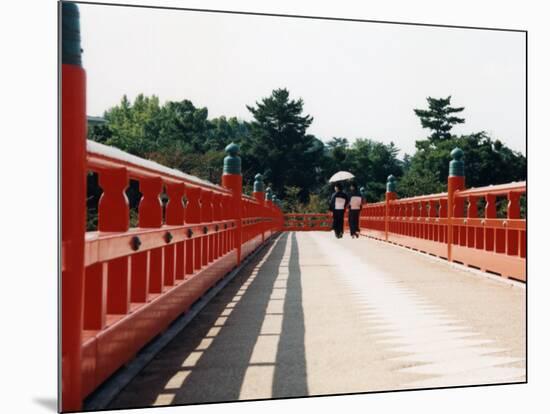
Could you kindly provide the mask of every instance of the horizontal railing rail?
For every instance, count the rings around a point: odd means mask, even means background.
[[[165,182],[171,182],[178,183],[183,182],[191,185],[195,185],[222,193],[231,194],[231,191],[223,187],[189,174],[184,173],[178,170],[170,168],[150,160],[147,160],[125,152],[117,148],[102,144],[91,140],[87,140],[87,165],[90,170],[95,171],[100,171],[106,169],[126,167],[130,178],[139,178],[156,177],[161,176]]]
[[[466,190],[460,190],[457,192],[457,196],[462,197],[479,195],[477,196],[494,195],[505,195],[511,192],[517,192],[523,194],[526,192],[526,181],[522,181],[518,182],[513,182],[505,184],[484,186],[486,187],[471,188]]]
[[[283,231],[329,231],[332,226],[332,218],[331,214],[323,213],[288,213],[284,215]]]

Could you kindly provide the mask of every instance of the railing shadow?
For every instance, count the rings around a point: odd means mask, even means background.
[[[301,287],[298,250],[296,235],[292,236],[281,325],[275,361],[255,363],[256,352],[255,348],[259,340],[278,334],[265,333],[266,319],[277,315],[267,308],[273,306],[275,292],[283,292],[274,285],[285,280],[278,272],[282,265],[289,236],[286,232],[275,241],[270,252],[268,247],[231,282],[199,315],[190,325],[171,342],[113,402],[109,408],[121,408],[228,401],[251,398],[263,398],[307,395],[307,386],[304,337],[304,320],[301,299]],[[254,395],[242,394],[243,385],[251,383],[250,370],[267,366],[271,377],[271,395],[263,390]],[[266,380],[266,374],[261,372],[262,381]]]
[[[292,232],[291,249],[289,262],[286,293],[284,303],[282,330],[279,341],[272,390],[272,397],[308,396],[306,357],[305,356],[305,325],[302,298],[301,272],[299,261],[299,250],[295,232]]]

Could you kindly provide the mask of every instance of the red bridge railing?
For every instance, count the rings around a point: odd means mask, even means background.
[[[82,67],[78,7],[71,3],[62,3],[61,142],[62,165],[61,188],[61,369],[61,411],[80,411],[83,399],[180,315],[188,310],[207,290],[282,227],[283,219],[281,211],[263,191],[262,177],[257,174],[253,197],[242,194],[241,162],[236,144],[227,147],[221,186],[98,143],[86,140],[86,74]],[[98,231],[86,232],[86,174],[91,171],[97,173],[102,192],[98,207]],[[130,207],[125,191],[131,179],[137,181],[142,195],[138,208],[138,227],[130,228]],[[169,201],[163,207],[161,195]]]
[[[289,214],[284,214],[284,218],[283,231],[330,231],[332,224],[332,215],[323,213],[314,214],[306,213],[293,213]]]
[[[522,217],[520,200],[526,193],[526,182],[520,182],[476,188],[464,189],[464,175],[450,175],[449,180],[449,192],[402,199],[397,199],[393,183],[389,181],[386,201],[364,205],[361,214],[360,222],[362,234],[381,240],[393,243],[503,276],[526,281],[526,219]]]
[[[89,140],[87,146],[87,170],[98,173],[99,183],[103,190],[98,209],[98,231],[84,233],[83,303],[81,365],[81,396],[85,397],[121,366],[133,358],[140,349],[181,314],[185,312],[212,286],[281,227],[281,212],[271,201],[264,202],[263,192],[255,192],[255,198],[238,193],[236,200],[233,189],[225,188]],[[125,191],[130,179],[138,181],[142,196],[138,209],[139,225],[135,228],[129,228],[129,207]],[[160,197],[163,190],[169,199],[164,212]],[[187,201],[185,206],[181,200],[184,195]]]

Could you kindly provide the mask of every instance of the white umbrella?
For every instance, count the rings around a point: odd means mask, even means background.
[[[354,175],[349,172],[345,171],[340,171],[336,173],[329,179],[329,181],[330,183],[347,180],[354,178]]]

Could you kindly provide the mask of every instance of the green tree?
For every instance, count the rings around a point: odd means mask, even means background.
[[[170,151],[177,150],[198,153],[203,153],[210,149],[208,145],[208,141],[210,130],[214,128],[208,120],[208,111],[206,107],[200,108],[195,107],[191,101],[186,100],[175,102],[167,102],[162,109],[158,118],[158,147],[165,151]]]
[[[429,109],[414,109],[415,114],[420,118],[422,127],[432,130],[432,133],[429,138],[430,143],[436,143],[451,138],[450,131],[454,125],[464,123],[464,119],[452,115],[463,111],[464,107],[450,107],[451,95],[446,98],[435,98],[429,97],[427,98]]]
[[[349,155],[350,170],[355,174],[358,185],[365,187],[367,200],[371,202],[383,199],[385,192],[385,185],[388,175],[392,174],[396,177],[401,177],[402,173],[402,167],[401,162],[397,157],[399,150],[393,143],[387,144],[369,139],[363,139],[361,138],[356,140],[350,148]]]
[[[311,189],[316,183],[316,165],[323,152],[323,144],[313,136],[305,133],[314,119],[309,115],[302,115],[303,109],[303,99],[294,100],[290,99],[288,89],[275,89],[269,97],[263,99],[254,106],[246,106],[254,118],[250,125],[250,135],[242,143],[241,150],[243,158],[243,165],[249,166],[247,171],[243,171],[246,180],[252,180],[253,175],[258,172],[262,172],[276,194],[284,200],[286,192],[285,186],[294,186],[300,188],[300,200],[305,201]]]
[[[451,138],[434,146],[429,145],[427,141],[417,141],[417,151],[411,159],[410,167],[405,173],[402,179],[398,184],[398,193],[402,196],[412,196],[442,191],[446,189],[450,157],[450,152],[456,147],[461,148],[464,152],[466,183],[467,187],[477,187],[523,180],[526,178],[526,159],[524,155],[505,146],[498,140],[493,141],[485,132],[478,133]]]
[[[100,124],[98,125],[94,125],[88,126],[87,137],[90,140],[102,143],[106,143],[112,135],[111,131],[108,125],[104,124]]]
[[[212,119],[210,122],[212,126],[209,131],[209,135],[206,144],[209,149],[216,150],[223,150],[230,142],[240,143],[250,136],[250,128],[249,124],[243,121],[239,121],[236,117],[227,118],[224,116],[221,117]]]
[[[299,213],[303,210],[299,195],[301,190],[299,187],[293,186],[285,186],[285,197],[282,201],[282,207],[285,212],[294,213]]]
[[[111,135],[105,140],[105,144],[114,146],[132,154],[142,156],[156,149],[157,144],[156,140],[158,135],[157,119],[160,109],[158,97],[155,96],[149,97],[139,94],[132,104],[125,94],[119,105],[107,110],[104,114]]]
[[[398,193],[401,197],[412,196],[444,191],[446,187],[450,157],[450,153],[454,147],[460,147],[464,152],[466,183],[467,187],[477,187],[514,181],[524,180],[526,176],[526,159],[524,155],[514,151],[502,144],[500,140],[494,140],[484,131],[467,135],[457,136],[451,134],[451,129],[454,124],[463,122],[465,120],[447,115],[461,111],[465,108],[449,108],[450,96],[446,99],[438,99],[428,98],[431,109],[438,113],[439,121],[429,122],[436,119],[435,115],[428,119],[425,111],[415,110],[423,126],[432,130],[432,134],[427,139],[416,141],[416,152],[412,157],[408,157],[405,164],[405,172],[397,187]]]

